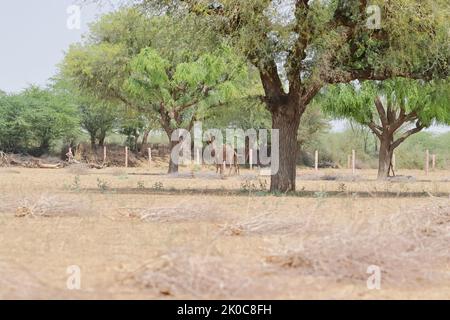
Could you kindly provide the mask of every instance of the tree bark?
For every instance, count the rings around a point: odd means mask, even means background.
[[[168,174],[174,174],[179,172],[179,165],[174,162],[172,158],[172,154],[170,154],[170,158],[169,165]],[[177,141],[176,141],[171,141],[170,144],[170,153],[173,149],[178,143]]]
[[[279,171],[272,176],[270,188],[271,192],[284,192],[295,191],[296,181],[296,167],[298,147],[297,138],[301,115],[299,106],[294,104],[290,105],[285,105],[270,108],[272,116],[272,129],[279,129]],[[273,155],[275,150],[271,150]]]
[[[392,165],[392,160],[394,148],[393,147],[393,135],[383,134],[380,140],[379,158],[378,179],[383,180],[388,178],[390,174],[390,170]]]
[[[106,136],[106,132],[103,132],[103,130],[100,134],[99,139],[98,137],[98,142],[99,146],[103,147],[105,143]]]

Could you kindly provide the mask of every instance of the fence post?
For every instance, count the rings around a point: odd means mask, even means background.
[[[319,152],[317,149],[315,152],[315,171],[318,172],[319,168]]]
[[[125,147],[125,167],[128,168],[128,147]]]
[[[105,145],[103,148],[103,163],[105,163],[107,158],[107,148]]]
[[[429,150],[426,150],[425,169],[425,173],[428,177],[429,173],[429,167],[430,155]]]
[[[253,170],[253,149],[250,149],[249,152],[249,156],[250,170]]]
[[[196,154],[196,161],[197,165],[201,165],[200,153],[200,149],[198,148],[197,147]]]
[[[356,172],[356,151],[354,150],[352,150],[352,173],[355,174]]]

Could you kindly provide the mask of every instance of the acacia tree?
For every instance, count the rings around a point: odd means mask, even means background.
[[[344,118],[349,118],[354,121],[369,128],[380,141],[378,179],[385,179],[393,172],[392,159],[394,150],[410,136],[419,132],[434,123],[450,124],[450,87],[448,81],[434,81],[427,83],[420,81],[397,78],[381,82],[365,81],[358,85],[354,84],[340,85],[333,86],[328,89],[323,104],[324,109],[335,117]]]
[[[193,15],[203,22],[201,26],[228,39],[258,70],[264,90],[263,100],[272,116],[272,128],[279,129],[280,169],[271,179],[271,191],[295,191],[297,135],[301,117],[309,104],[325,84],[346,83],[356,80],[383,80],[398,76],[409,78],[429,79],[449,76],[448,22],[446,16],[450,4],[445,0],[411,0],[393,1],[373,0],[370,4],[379,6],[368,8],[369,2],[365,0],[333,0],[327,1],[301,0],[291,1],[275,0],[223,0],[219,2],[208,0],[146,0],[132,2],[141,4],[152,14],[162,14],[180,17]],[[381,16],[380,25],[375,21]]]
[[[169,60],[164,59],[154,48],[146,48],[137,56],[130,63],[131,75],[126,84],[128,91],[135,97],[154,107],[155,112],[159,115],[160,124],[168,136],[172,150],[178,142],[171,139],[175,130],[181,128],[191,131],[195,122],[201,115],[202,111],[212,106],[219,105],[234,96],[237,90],[234,82],[245,76],[245,69],[239,60],[234,59],[233,55],[226,47],[222,47],[211,54],[206,54],[191,57],[187,52],[181,52],[181,55]],[[178,172],[178,164],[170,157],[169,173]]]
[[[6,151],[17,152],[30,152],[36,155],[41,155],[49,152],[52,145],[56,140],[72,136],[76,134],[78,123],[78,117],[75,105],[63,95],[52,88],[43,89],[35,86],[31,86],[22,92],[17,94],[6,95],[0,98],[0,148]]]
[[[246,65],[225,45],[215,46],[215,39],[207,34],[186,31],[195,29],[196,19],[175,20],[168,17],[154,17],[150,19],[133,9],[126,9],[105,16],[96,24],[92,26],[90,40],[85,44],[73,46],[68,53],[62,67],[64,76],[74,82],[80,89],[95,95],[100,99],[120,102],[131,109],[158,119],[160,124],[170,138],[175,129],[182,128],[190,130],[195,120],[199,118],[204,110],[213,105],[219,105],[238,93],[238,85],[246,80]],[[178,166],[170,159],[169,173],[177,172]],[[178,142],[173,141],[172,146]]]
[[[114,127],[117,121],[118,113],[118,108],[114,105],[96,101],[91,99],[83,99],[83,101],[79,103],[80,117],[80,123],[82,128],[88,132],[90,139],[92,149],[96,149],[97,142],[99,146],[104,146],[105,140],[107,135]]]

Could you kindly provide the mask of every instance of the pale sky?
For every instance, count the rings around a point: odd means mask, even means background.
[[[56,73],[56,66],[62,59],[70,44],[81,40],[82,34],[86,32],[88,23],[93,21],[97,15],[106,10],[95,5],[81,6],[81,30],[70,30],[67,26],[67,21],[70,15],[67,11],[71,5],[76,4],[76,0],[0,0],[0,90],[11,92],[19,91],[30,84],[45,85],[48,79]]]
[[[76,0],[0,0],[0,90],[8,92],[17,92],[32,84],[43,86],[47,83],[48,79],[56,74],[57,70],[56,66],[62,59],[70,44],[80,41],[90,22],[94,21],[97,16],[111,9],[111,5],[101,8],[96,5],[81,5],[81,29],[69,29],[66,24],[71,15],[67,12],[69,7],[80,2]],[[339,131],[346,127],[342,121],[333,121],[333,129]],[[432,131],[442,132],[450,131],[450,127],[432,127]],[[109,2],[117,5],[120,0],[110,0]]]

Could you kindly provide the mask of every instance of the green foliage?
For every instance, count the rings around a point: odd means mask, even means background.
[[[416,113],[421,124],[427,127],[435,123],[446,124],[450,123],[450,86],[448,81],[440,80],[425,82],[418,80],[412,80],[400,78],[391,79],[382,82],[364,81],[360,83],[346,84],[340,84],[328,87],[324,97],[317,98],[324,110],[331,115],[337,118],[345,118],[350,119],[364,125],[374,122],[378,123],[380,122],[374,101],[378,96],[392,110],[398,113],[401,109],[407,114]]]
[[[140,136],[144,133],[144,131],[148,129],[148,120],[143,116],[138,113],[134,110],[126,110],[119,115],[115,115],[120,117],[119,121],[120,123],[120,133],[126,136],[125,144],[133,151],[138,151],[138,140]]]
[[[311,107],[307,109],[302,117],[298,132],[297,138],[299,145],[303,148],[313,148],[320,136],[329,130],[330,126],[327,117],[323,113],[319,105],[314,103]]]
[[[147,128],[157,121],[161,124],[169,135],[174,128],[189,127],[194,119],[201,119],[212,105],[223,104],[239,95],[241,85],[246,79],[246,65],[224,44],[218,46],[215,38],[198,30],[196,20],[191,17],[183,19],[176,19],[165,16],[161,17],[149,17],[133,9],[124,9],[103,17],[91,27],[91,35],[85,43],[71,47],[61,67],[61,75],[76,85],[79,89],[104,101],[113,101],[121,103],[139,114],[135,122],[140,120],[140,116],[144,116],[148,121]],[[137,127],[125,125],[123,128],[129,137],[135,135]]]
[[[195,58],[187,57],[183,62],[176,64],[165,59],[153,48],[144,49],[130,64],[132,75],[126,83],[126,87],[130,94],[137,99],[141,99],[155,105],[157,111],[161,112],[161,105],[172,120],[170,124],[172,128],[185,127],[195,114],[195,117],[200,117],[211,106],[223,103],[233,98],[239,94],[239,90],[235,83],[245,75],[245,69],[227,48],[223,47],[211,54],[205,54]]]
[[[317,81],[320,77],[327,82],[329,78],[334,82],[347,82],[349,72],[361,71],[362,77],[366,78],[371,74],[403,74],[442,78],[449,76],[449,51],[448,40],[449,21],[448,17],[449,3],[445,0],[402,0],[394,1],[374,0],[367,3],[355,0],[310,1],[305,5],[294,6],[302,1],[232,0],[221,0],[219,8],[211,6],[212,0],[146,0],[138,2],[151,13],[159,10],[178,17],[192,14],[209,26],[209,32],[219,34],[226,38],[253,63],[264,70],[267,62],[279,59],[285,52],[293,55],[284,61],[286,71],[303,72],[304,83]],[[370,15],[366,13],[366,5],[378,5],[381,10],[380,29],[369,29],[366,24]],[[291,49],[297,45],[304,46],[294,40],[299,39],[305,44],[308,55],[307,63],[302,65],[303,70],[295,70],[298,66],[296,54],[304,54]]]
[[[78,116],[76,110],[76,106],[66,97],[51,89],[41,89],[37,87],[30,87],[21,93],[13,95],[7,95],[0,98],[0,149],[13,152],[30,152],[37,155],[49,152],[52,145],[57,139],[73,137],[76,134],[78,125]]]
[[[81,127],[88,132],[91,138],[91,142],[95,143],[98,139],[99,144],[103,144],[105,139],[107,135],[114,127],[117,121],[118,109],[115,105],[111,104],[93,101],[86,101],[79,104],[80,120]]]

